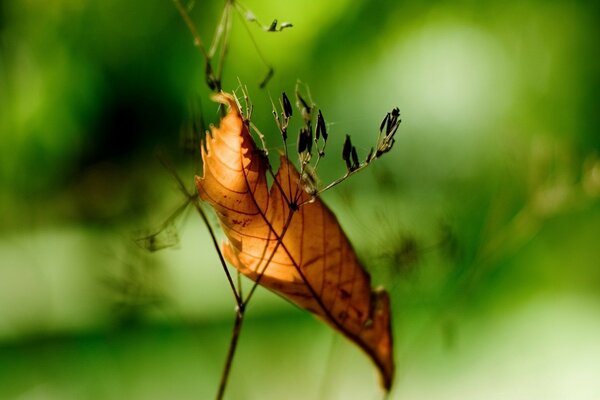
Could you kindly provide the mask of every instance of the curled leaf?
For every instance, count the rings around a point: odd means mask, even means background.
[[[283,156],[273,184],[268,188],[266,177],[269,162],[257,148],[241,116],[235,99],[231,95],[220,93],[214,99],[230,106],[230,111],[221,121],[219,128],[212,127],[202,151],[204,177],[196,177],[196,183],[200,197],[214,208],[228,240],[223,249],[224,257],[243,274],[299,306],[313,313],[362,348],[378,367],[384,388],[390,390],[394,373],[389,298],[384,290],[372,290],[368,273],[363,269],[350,243],[332,212],[319,198],[311,200],[294,166]]]

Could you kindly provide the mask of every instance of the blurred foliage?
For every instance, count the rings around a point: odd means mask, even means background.
[[[274,19],[295,25],[280,32],[265,32],[235,16],[222,86],[229,92],[247,84],[254,107],[253,120],[265,135],[272,157],[281,149],[268,95],[292,94],[298,78],[307,85],[329,125],[330,149],[339,149],[347,132],[365,157],[386,111],[399,105],[403,120],[394,150],[364,172],[325,195],[377,283],[391,290],[399,372],[392,398],[598,398],[600,271],[600,112],[600,58],[597,51],[600,11],[596,2],[416,2],[341,0],[330,2],[244,2],[266,26]],[[233,300],[204,226],[190,210],[163,226],[184,201],[172,176],[155,156],[160,152],[190,187],[198,170],[198,153],[184,150],[190,131],[197,134],[220,116],[204,82],[204,64],[172,2],[58,0],[50,2],[27,0],[0,3],[0,398],[211,398],[216,389],[233,316]],[[262,290],[249,311],[231,381],[230,399],[377,398],[374,372],[365,357],[321,323],[273,295]],[[208,44],[222,12],[222,2],[194,2],[189,10],[203,40]],[[342,158],[329,149],[320,178],[326,183],[344,172]],[[276,71],[266,90],[257,88],[268,70],[252,41]],[[166,225],[152,245],[161,251],[147,252],[147,238]]]

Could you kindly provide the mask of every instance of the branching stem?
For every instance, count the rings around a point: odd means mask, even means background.
[[[191,202],[201,217],[210,234],[213,245],[217,252],[220,262],[228,281],[235,299],[236,305],[236,316],[229,348],[224,368],[222,374],[216,399],[222,400],[227,384],[230,371],[241,330],[247,301],[245,303],[242,298],[242,287],[239,272],[237,278],[237,290],[220,248],[214,231],[206,214],[200,205],[199,201],[199,197],[197,193],[192,194],[186,187],[174,168],[166,157],[160,155],[159,159],[168,172],[174,177],[178,185],[179,189],[187,198],[186,207]]]
[[[231,11],[235,5],[235,0],[226,0],[221,20],[218,26],[208,53],[197,30],[181,0],[173,0],[174,4],[194,39],[194,45],[200,52],[206,63],[206,78],[210,88],[218,92],[221,88],[221,79],[226,58],[229,48],[229,37],[232,22]],[[253,286],[245,301],[242,296],[242,285],[239,270],[237,276],[237,289],[219,246],[215,233],[206,214],[200,205],[197,194],[191,195],[173,168],[168,168],[176,178],[181,191],[185,194],[189,202],[193,203],[208,230],[236,302],[236,314],[231,339],[216,398],[218,400],[223,399],[227,385],[244,318],[246,306],[251,298],[258,283]],[[240,12],[240,16],[261,60],[266,64],[269,69],[267,76],[259,86],[263,87],[272,75],[273,69],[260,51],[250,32],[246,23]],[[211,62],[220,45],[220,51],[216,73],[213,77]],[[286,230],[291,220],[291,214],[286,226]],[[262,140],[262,136],[259,131]]]

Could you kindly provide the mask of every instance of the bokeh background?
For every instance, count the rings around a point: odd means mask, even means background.
[[[246,0],[244,4],[267,26],[274,19],[293,23],[293,28],[268,33],[234,15],[222,87],[231,92],[246,84],[254,106],[254,121],[266,135],[272,155],[282,148],[272,116],[269,95],[293,94],[297,79],[306,84],[329,125],[329,152],[319,171],[324,183],[343,173],[344,165],[338,154],[345,134],[351,134],[363,157],[375,140],[380,120],[396,104],[401,108],[403,120],[393,152],[325,195],[377,284],[388,288],[392,297],[397,373],[392,399],[600,399],[600,65],[598,47],[600,10],[594,1],[417,2],[350,0],[300,2]],[[2,1],[0,16],[0,399],[115,399],[212,398],[216,392],[234,315],[233,299],[206,230],[197,214],[188,212],[161,231],[153,245],[166,248],[151,253],[139,238],[159,230],[171,213],[185,201],[157,154],[162,154],[190,187],[197,169],[197,153],[189,150],[190,136],[220,116],[204,82],[204,64],[171,1]],[[381,399],[375,369],[358,349],[307,313],[262,289],[250,305],[227,393],[230,399]],[[189,12],[207,45],[223,10],[223,3],[196,1]],[[276,71],[266,90],[257,88],[267,70],[252,41]]]

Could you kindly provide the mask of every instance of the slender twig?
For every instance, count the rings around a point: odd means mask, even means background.
[[[173,0],[174,4],[191,33],[194,40],[194,46],[198,48],[201,53],[207,62],[210,58],[205,50],[203,42],[190,17],[187,11],[183,5],[180,0]]]
[[[283,238],[287,231],[290,225],[295,211],[290,208],[290,212],[288,216],[285,224],[274,248],[269,257],[264,264],[264,266],[258,275],[248,295],[244,300],[244,304],[248,304],[257,287],[258,287],[270,263],[274,257],[279,247],[282,243]],[[269,222],[269,227],[271,232],[277,236],[274,229]],[[265,216],[265,221],[267,221]]]
[[[270,231],[277,236],[277,243],[265,263],[264,267],[258,276],[247,296],[242,302],[238,301],[238,306],[236,309],[236,314],[230,343],[216,398],[216,400],[222,400],[226,389],[230,372],[238,342],[245,314],[246,307],[258,286],[260,281],[271,261],[275,255],[278,248],[282,243],[283,237],[290,225],[294,212],[290,208],[290,213],[280,236],[276,234],[272,226],[269,223]],[[264,214],[256,202],[253,196],[251,196],[263,218],[268,223]],[[241,297],[241,283],[238,279],[239,289],[239,294]],[[264,251],[266,252],[268,245],[266,243]],[[265,258],[264,255],[260,258]]]
[[[280,183],[277,179],[277,175],[274,172],[270,164],[268,166],[268,170],[270,174],[273,179],[273,184],[277,186],[280,192],[288,207],[291,207],[291,201],[287,196]],[[289,173],[288,176],[289,178]]]
[[[200,215],[209,232],[214,246],[217,251],[221,264],[231,288],[235,298],[236,303],[238,307],[243,307],[243,302],[237,290],[227,266],[226,262],[223,255],[221,251],[213,229],[210,223],[206,214],[196,199],[193,203],[196,209]]]
[[[298,204],[299,207],[303,205],[312,201],[314,197],[318,197],[324,192],[334,187],[341,183],[352,175],[362,170],[367,167],[371,163],[365,162],[360,164],[358,168],[354,169],[355,170],[348,171],[342,176],[333,181],[324,187],[318,190],[317,194],[313,196],[309,199],[302,202]]]
[[[242,275],[240,271],[236,269],[237,284],[238,292],[240,298],[243,298],[243,294],[242,287],[243,289],[242,283],[242,279],[241,277]]]
[[[156,251],[168,246],[156,246],[154,241],[158,235],[168,228],[170,225],[174,225],[175,221],[187,210],[190,203],[190,199],[186,199],[186,201],[182,204],[163,221],[159,228],[144,236],[135,239],[135,242],[150,251]]]
[[[166,168],[175,178],[181,191],[185,194],[189,202],[191,202],[201,217],[211,237],[213,245],[217,252],[222,267],[224,271],[236,301],[236,316],[225,365],[222,374],[216,400],[222,400],[227,383],[242,326],[246,304],[242,299],[242,289],[239,271],[238,272],[237,281],[238,285],[237,289],[232,278],[223,255],[221,251],[214,231],[206,214],[199,203],[199,197],[197,193],[192,194],[188,191],[183,182],[174,169],[165,158],[160,157],[161,162]]]
[[[224,22],[225,26],[222,43],[218,66],[217,67],[217,74],[216,78],[218,82],[221,82],[225,61],[226,56],[228,52],[229,46],[229,37],[231,29],[232,19],[230,15],[231,6],[232,0],[228,0],[225,5],[225,9],[224,14],[225,18]]]
[[[222,14],[219,22],[216,28],[209,50],[208,54],[211,59],[215,54],[224,32],[224,29],[226,26],[225,22],[228,16],[229,8],[226,3]]]
[[[239,339],[245,314],[245,307],[243,304],[237,308],[234,324],[229,347],[218,390],[216,400],[222,400],[226,389],[235,353]]]
[[[261,259],[267,260],[259,273],[255,283],[245,300],[242,295],[242,284],[239,271],[237,277],[237,288],[231,275],[217,241],[214,231],[206,214],[200,205],[198,194],[191,195],[181,180],[175,175],[181,190],[193,204],[207,228],[232,291],[237,305],[235,318],[229,348],[222,373],[216,399],[221,400],[225,392],[243,323],[246,307],[272,259],[280,246],[285,247],[282,241],[285,234],[291,223],[293,215],[297,210],[296,204],[290,204],[291,199],[287,199],[285,192],[275,178],[274,180],[286,201],[290,212],[282,231],[278,234],[266,218],[264,213],[253,196],[251,196],[263,218],[269,226],[271,232],[276,238],[277,242],[269,257],[265,257],[269,247],[267,242],[264,249],[264,253]],[[176,7],[191,33],[194,39],[194,44],[200,51],[206,63],[206,76],[209,87],[218,92],[221,87],[221,82],[225,61],[229,48],[229,37],[232,23],[231,8],[237,9],[243,24],[248,33],[260,59],[266,64],[269,69],[267,76],[259,86],[264,86],[273,73],[273,69],[266,60],[257,45],[242,15],[241,11],[235,0],[226,0],[222,16],[208,53],[187,11],[183,6],[180,0],[173,0]],[[212,71],[211,61],[219,50],[218,64],[216,68],[216,77]],[[254,128],[263,142],[263,147],[266,151],[262,134],[250,121],[250,116],[248,114],[248,128]],[[273,175],[273,171],[270,167],[269,172]],[[283,24],[280,30],[284,28]]]
[[[324,157],[324,152],[327,145],[327,142],[325,142],[322,148],[318,149],[320,148],[317,147],[318,154],[317,152],[317,159],[313,167],[313,169],[315,172],[316,173],[320,160]]]
[[[270,93],[269,94],[269,98],[271,102],[272,108],[272,113],[276,123],[280,131],[284,150],[285,161],[289,160],[287,145],[287,131],[289,124],[289,120],[291,116],[286,114],[284,106],[280,99],[280,104],[282,109],[282,113],[283,123],[279,118],[279,112],[276,107],[274,103]],[[272,178],[274,183],[278,186],[280,192],[289,207],[291,207],[290,199],[288,199],[286,194],[276,177],[270,164],[268,164],[268,169]],[[291,187],[291,182],[289,172],[288,175],[288,187]]]
[[[239,3],[235,1],[235,7],[238,12],[238,15],[254,47],[256,52],[260,59],[263,63],[268,69],[267,75],[259,85],[262,88],[264,88],[272,76],[274,72],[273,68],[261,51],[247,23],[246,18],[242,14],[245,10],[243,6]]]
[[[247,120],[247,124],[249,128],[256,133],[260,141],[262,146],[262,151],[266,154],[264,155],[268,155],[268,151],[265,140],[265,136],[264,135],[258,128],[254,123],[249,120]]]
[[[215,248],[218,254],[222,266],[232,290],[238,307],[242,305],[242,299],[237,290],[227,266],[226,262],[220,248],[214,231],[210,223],[206,214],[199,204],[199,198],[197,193],[192,194],[186,187],[184,183],[177,173],[175,169],[162,153],[158,157],[161,163],[165,168],[175,179],[178,185],[179,189],[194,206],[201,217],[208,230]]]

